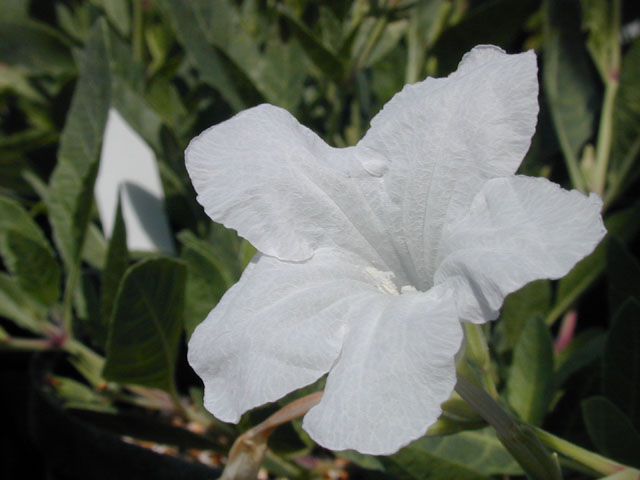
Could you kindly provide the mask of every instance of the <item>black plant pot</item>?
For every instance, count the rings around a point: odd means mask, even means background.
[[[119,436],[98,426],[77,414],[63,408],[58,397],[46,388],[46,377],[51,373],[61,357],[59,355],[43,354],[34,357],[31,367],[32,384],[29,408],[29,430],[34,443],[42,453],[50,479],[61,480],[89,479],[98,480],[180,480],[210,480],[218,478],[221,472],[200,464],[193,463],[174,457],[159,454],[136,445],[124,442]]]

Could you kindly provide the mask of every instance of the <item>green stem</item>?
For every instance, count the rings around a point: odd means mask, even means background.
[[[50,342],[45,339],[30,339],[10,337],[5,339],[0,340],[0,348],[4,348],[12,350],[44,351],[48,350],[53,348]]]
[[[497,389],[493,378],[491,374],[491,364],[489,351],[485,336],[480,325],[464,323],[467,351],[470,357],[479,368],[484,387],[487,389],[489,394],[494,398],[498,397]]]
[[[73,302],[76,286],[80,276],[81,260],[80,255],[74,263],[67,277],[62,305],[62,322],[64,331],[69,337],[73,337]]]
[[[594,174],[591,180],[591,189],[602,196],[604,192],[610,155],[612,141],[613,125],[613,115],[616,95],[618,88],[618,79],[611,75],[605,85],[605,95],[600,119],[596,149]]]
[[[626,469],[631,468],[600,455],[580,447],[554,435],[541,429],[534,427],[534,431],[539,439],[547,446],[553,450],[601,474],[606,475],[610,475]]]
[[[481,388],[459,373],[456,388],[457,393],[470,405],[495,429],[497,437],[518,462],[529,477],[535,480],[561,480],[561,474],[557,459],[551,456],[536,436],[527,425],[517,422],[489,395]]]
[[[134,0],[133,5],[133,27],[132,34],[133,52],[134,60],[138,62],[143,62],[144,51],[143,20],[142,0]]]

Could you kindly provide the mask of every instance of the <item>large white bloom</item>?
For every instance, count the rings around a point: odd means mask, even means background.
[[[495,319],[506,295],[535,279],[561,277],[594,248],[605,232],[600,215],[601,198],[565,190],[545,179],[514,175],[530,144],[538,110],[537,68],[534,52],[509,56],[496,47],[480,46],[465,55],[456,72],[443,79],[430,79],[406,87],[375,117],[367,134],[354,148],[333,149],[284,110],[270,105],[257,106],[205,131],[191,142],[186,153],[187,167],[200,202],[212,219],[236,230],[260,250],[242,276],[195,331],[189,344],[189,361],[205,383],[205,407],[221,420],[235,422],[246,410],[277,399],[329,373],[322,401],[305,416],[303,427],[320,445],[337,450],[352,448],[364,453],[389,454],[424,434],[441,413],[440,404],[450,396],[456,381],[454,359],[463,338],[461,321],[480,323]]]

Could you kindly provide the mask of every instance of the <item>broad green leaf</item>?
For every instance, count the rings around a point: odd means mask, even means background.
[[[471,430],[451,435],[439,437],[428,436],[418,440],[425,449],[442,458],[452,462],[459,463],[478,472],[489,475],[522,475],[522,470],[515,460],[497,438],[492,428],[488,427],[477,430]]]
[[[184,231],[178,236],[183,246],[180,258],[186,263],[188,268],[185,297],[185,314],[184,327],[188,339],[199,322],[203,321],[211,310],[218,302],[227,289],[234,283],[235,279],[231,273],[227,271],[226,267],[209,243],[199,239],[189,231]]]
[[[119,285],[121,280],[127,269],[129,261],[126,239],[126,228],[122,214],[120,202],[118,202],[112,233],[107,250],[107,255],[104,269],[102,275],[100,305],[100,324],[102,333],[101,338],[96,339],[101,346],[104,346],[106,339],[106,333],[110,324]]]
[[[584,189],[584,179],[578,165],[583,146],[593,136],[596,119],[596,112],[599,104],[598,79],[584,44],[580,21],[581,15],[579,0],[546,0],[544,5],[545,19],[543,68],[543,85],[558,139],[576,188]]]
[[[43,245],[40,241],[37,241],[17,230],[10,230],[2,235],[2,244],[0,248],[8,269],[16,278],[24,291],[44,305],[53,305],[59,298],[60,267],[56,258],[48,244]]]
[[[170,392],[174,391],[174,375],[180,337],[183,326],[184,294],[187,269],[181,262],[167,258],[151,258],[142,261],[128,269],[121,282],[114,308],[108,336],[106,361],[103,372],[106,379],[124,383],[129,383],[162,389]]]
[[[608,241],[607,248],[607,276],[609,287],[609,310],[613,314],[621,307],[626,300],[630,297],[640,301],[640,264],[637,259],[633,256],[623,243],[614,237]]]
[[[640,467],[640,433],[635,429],[627,416],[614,404],[604,397],[596,396],[583,401],[581,405],[584,419],[590,438],[600,452],[616,460],[631,466]]]
[[[0,22],[0,62],[22,69],[30,74],[49,74],[56,75],[73,73],[75,69],[68,45],[65,44],[57,32],[45,24],[30,20],[15,22],[7,21],[1,17]]]
[[[606,267],[606,254],[608,241],[613,235],[624,243],[630,242],[636,235],[640,226],[640,205],[635,205],[609,216],[605,221],[605,226],[609,232],[593,253],[578,263],[559,283],[554,308],[547,314],[546,323],[551,324],[571,306],[579,297],[586,290],[597,280]]]
[[[606,397],[614,403],[627,415],[634,426],[640,433],[640,301],[636,299],[629,299],[619,308],[612,321],[612,327],[609,332],[603,359],[603,390]]]
[[[513,458],[501,444],[492,431],[488,429],[469,431],[442,437],[424,437],[412,443],[395,454],[387,457],[379,457],[387,472],[395,478],[417,480],[429,479],[440,480],[452,479],[459,480],[488,480],[492,474],[521,474],[522,471]]]
[[[40,326],[46,315],[46,311],[40,303],[36,302],[23,291],[16,280],[7,274],[0,272],[0,317],[4,317],[11,320],[20,327],[35,333],[41,333]]]
[[[510,405],[522,419],[531,424],[540,425],[546,413],[552,398],[553,347],[550,333],[545,323],[538,316],[528,320],[514,349],[514,356],[506,387],[506,397]]]
[[[529,283],[519,290],[507,296],[501,311],[500,319],[495,326],[496,346],[498,353],[502,353],[512,350],[515,346],[527,321],[534,317],[546,315],[550,307],[551,295],[551,283],[547,280],[540,280]]]
[[[217,89],[221,96],[236,110],[242,110],[248,106],[238,90],[233,77],[229,72],[217,50],[208,43],[206,25],[203,24],[203,19],[197,9],[198,0],[163,0],[163,4],[174,26],[177,36],[199,71],[204,81]]]
[[[640,39],[637,39],[623,57],[620,75],[618,92],[615,101],[613,119],[610,179],[611,190],[607,194],[608,202],[619,194],[637,178],[640,173],[640,164],[637,160],[640,153],[640,136],[638,132],[640,128],[640,83],[638,79],[640,75]]]
[[[72,101],[60,142],[57,165],[50,179],[50,219],[53,229],[54,238],[67,268],[73,269],[78,260],[85,238],[89,222],[93,197],[93,188],[98,169],[102,138],[110,102],[110,81],[107,54],[104,43],[105,27],[103,21],[98,21],[90,33],[82,58],[81,73]]]
[[[59,296],[60,267],[54,253],[45,237],[29,214],[22,207],[19,203],[6,197],[0,197],[0,252],[7,268],[15,277],[22,290],[44,305],[51,305],[57,301]]]

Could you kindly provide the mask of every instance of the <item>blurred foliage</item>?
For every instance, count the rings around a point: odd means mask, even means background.
[[[52,377],[55,391],[67,408],[101,413],[103,421],[133,436],[171,444],[195,440],[223,455],[240,431],[250,428],[278,407],[273,404],[246,415],[239,427],[222,424],[203,411],[201,388],[184,359],[184,341],[239,276],[255,250],[243,240],[208,219],[197,203],[184,166],[183,150],[194,135],[245,108],[265,102],[284,107],[333,146],[352,146],[363,136],[373,115],[405,84],[452,72],[463,54],[477,44],[492,43],[512,53],[533,48],[539,55],[541,111],[535,136],[520,172],[549,177],[567,187],[595,191],[604,197],[608,238],[561,282],[538,281],[509,296],[499,321],[484,329],[488,358],[480,374],[495,385],[498,401],[520,419],[630,465],[640,468],[640,269],[636,253],[640,211],[637,186],[640,169],[640,39],[637,35],[640,11],[635,1],[575,0],[215,0],[0,0],[0,349],[65,350],[74,370]],[[452,399],[435,431],[388,458],[375,458],[344,451],[337,459],[314,445],[295,421],[275,434],[263,466],[273,475],[319,479],[346,469],[352,478],[473,479],[520,477],[522,470],[490,429],[477,429],[484,424]],[[108,108],[115,107],[156,153],[171,227],[180,251],[178,257],[141,258],[136,252],[127,252],[123,219],[118,215],[111,240],[105,239],[92,198]],[[164,412],[200,425],[198,436],[170,427],[161,415],[154,420],[162,429],[127,419],[141,409]],[[567,478],[580,478],[576,464],[565,463]]]

